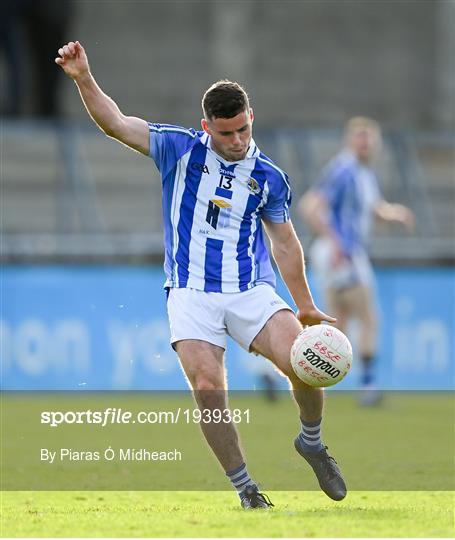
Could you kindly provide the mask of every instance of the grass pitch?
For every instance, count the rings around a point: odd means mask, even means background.
[[[239,426],[251,474],[258,480],[276,506],[268,511],[243,511],[234,491],[218,491],[226,488],[227,481],[196,427],[181,425],[150,432],[164,436],[164,430],[178,441],[185,438],[187,457],[181,469],[155,477],[155,492],[140,489],[152,489],[151,472],[141,468],[129,477],[133,464],[110,470],[100,462],[92,472],[96,481],[85,491],[74,491],[85,470],[80,463],[74,468],[48,467],[43,471],[38,462],[19,459],[24,455],[34,455],[33,446],[44,440],[52,446],[49,433],[53,433],[55,445],[64,434],[74,437],[76,431],[51,430],[38,424],[36,411],[42,407],[26,396],[18,396],[8,406],[8,416],[13,415],[11,425],[2,431],[2,480],[1,525],[1,537],[314,537],[454,537],[454,426],[453,397],[449,394],[418,394],[388,395],[383,407],[367,410],[357,407],[354,395],[328,395],[324,425],[324,438],[339,461],[350,491],[343,502],[333,502],[319,490],[312,471],[292,449],[292,440],[298,427],[294,408],[288,396],[272,406],[253,396],[241,396],[234,401],[244,407],[251,405],[253,422]],[[88,436],[80,443],[82,447],[95,443],[104,430],[84,429]],[[116,441],[115,434],[124,439],[135,434],[122,429],[108,431],[108,441]],[[202,489],[193,482],[200,477],[209,487],[202,491],[182,491],[187,486]],[[140,408],[151,407],[150,397],[138,397]],[[71,410],[75,405],[71,396],[64,399],[63,410]],[[175,402],[164,397],[158,406],[164,410]],[[130,407],[136,398],[126,398]],[[162,491],[171,487],[179,491]],[[105,397],[98,405],[105,406]],[[56,491],[69,488],[73,491]]]
[[[9,492],[3,494],[2,537],[302,537],[452,537],[454,533],[454,492],[353,492],[341,503],[330,501],[322,492],[276,492],[268,493],[275,505],[273,509],[266,511],[245,511],[241,509],[234,492]]]

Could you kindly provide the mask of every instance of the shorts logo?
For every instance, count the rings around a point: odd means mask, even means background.
[[[226,201],[219,199],[211,199],[208,204],[208,208],[206,217],[206,221],[216,230],[218,226],[224,228],[229,227],[230,215],[232,208],[231,204]]]
[[[261,190],[260,186],[257,181],[253,178],[250,177],[248,180],[247,185],[248,188],[251,193],[255,194],[259,194]]]
[[[281,300],[273,300],[275,301],[271,301],[270,304],[272,306],[282,304],[283,304],[285,303]]]

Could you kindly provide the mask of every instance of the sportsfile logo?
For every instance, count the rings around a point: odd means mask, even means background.
[[[307,348],[303,354],[307,360],[301,360],[298,364],[303,367],[307,362],[313,366],[313,367],[317,368],[326,373],[333,378],[338,377],[341,373],[339,369],[336,368],[316,354],[314,351],[309,348]]]

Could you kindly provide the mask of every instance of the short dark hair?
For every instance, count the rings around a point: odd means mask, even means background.
[[[226,80],[220,80],[211,85],[205,93],[202,99],[202,107],[204,115],[207,120],[214,118],[232,118],[244,111],[249,109],[249,101],[247,93],[239,83]]]

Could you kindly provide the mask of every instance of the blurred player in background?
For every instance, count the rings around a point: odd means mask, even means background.
[[[209,88],[203,98],[202,132],[166,124],[153,124],[139,118],[124,115],[112,99],[101,90],[92,76],[84,49],[79,42],[70,42],[59,50],[55,61],[75,82],[90,116],[107,135],[144,154],[153,158],[162,176],[166,287],[169,293],[167,306],[171,330],[171,339],[200,408],[224,411],[227,407],[224,355],[227,333],[249,352],[256,352],[271,360],[289,380],[300,411],[301,430],[294,442],[295,448],[313,469],[323,490],[333,499],[340,500],[346,496],[346,487],[335,461],[321,442],[323,390],[305,385],[293,372],[290,361],[290,348],[304,325],[336,321],[315,306],[306,280],[303,253],[289,217],[290,189],[286,174],[259,150],[252,138],[253,113],[246,93],[236,82],[220,81]],[[238,494],[243,508],[266,508],[272,505],[249,476],[235,426],[232,422],[201,423],[202,431]],[[275,291],[275,277],[263,237],[263,225],[271,241],[273,256],[298,308],[296,316]]]
[[[405,205],[387,203],[381,195],[376,176],[370,165],[379,152],[382,144],[380,127],[374,120],[364,117],[355,117],[348,121],[345,130],[345,148],[331,160],[323,172],[321,180],[303,196],[299,204],[301,214],[317,236],[311,248],[311,260],[323,287],[327,308],[337,317],[337,327],[346,333],[348,324],[351,319],[357,320],[360,326],[359,351],[361,362],[361,404],[372,405],[380,402],[381,394],[374,386],[374,363],[377,352],[377,322],[374,289],[374,276],[367,249],[371,226],[373,218],[401,223],[411,232],[414,228],[414,215]]]

